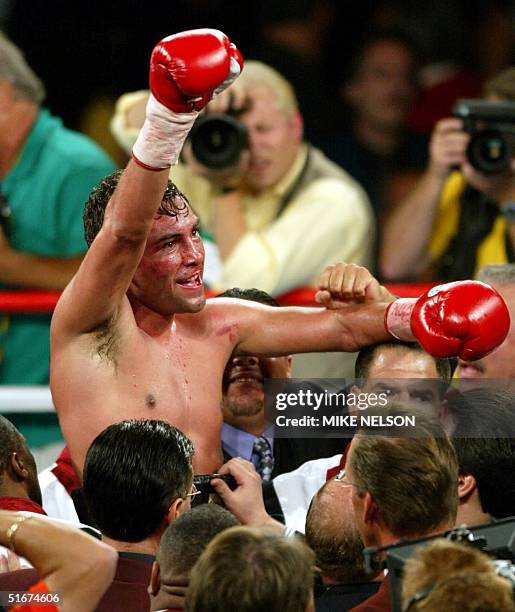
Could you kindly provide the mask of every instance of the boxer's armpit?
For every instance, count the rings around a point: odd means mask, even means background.
[[[96,354],[101,360],[110,364],[116,368],[117,363],[116,358],[118,352],[119,338],[113,319],[105,322],[96,329],[94,333],[94,349]]]

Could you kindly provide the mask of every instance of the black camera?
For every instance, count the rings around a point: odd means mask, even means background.
[[[213,170],[222,170],[229,168],[237,163],[243,150],[248,146],[248,135],[246,127],[234,117],[235,113],[223,114],[207,113],[200,116],[196,121],[190,133],[190,139],[193,156],[201,164]]]
[[[211,474],[195,475],[193,478],[193,483],[199,492],[200,494],[194,498],[194,505],[205,503],[208,503],[210,496],[216,493],[211,484],[211,480],[215,478],[223,480],[233,491],[238,487],[235,478],[229,474],[223,474],[213,473]]]
[[[438,535],[418,538],[379,548],[366,548],[364,552],[365,560],[365,568],[368,573],[372,573],[383,567],[387,567],[390,584],[390,588],[392,612],[402,612],[402,579],[404,566],[406,562],[415,552],[418,548],[438,538],[443,537],[453,541],[471,545],[488,554],[492,559],[496,574],[508,579],[512,584],[515,592],[515,517],[509,517],[494,522],[469,528],[461,527],[449,530]],[[386,552],[386,560],[383,558]]]
[[[461,99],[456,102],[453,108],[454,116],[462,119],[464,124],[464,130],[472,136],[467,149],[467,156],[472,166],[477,170],[486,174],[495,174],[508,170],[512,159],[515,155],[515,102],[495,102],[471,99]]]

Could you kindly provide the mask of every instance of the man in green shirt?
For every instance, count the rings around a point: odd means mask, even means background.
[[[65,128],[61,121],[40,106],[45,94],[44,86],[28,65],[19,50],[0,32],[0,179],[1,183],[0,212],[0,289],[23,289],[62,290],[75,273],[86,250],[82,225],[82,208],[92,187],[115,167],[106,154],[88,138]],[[50,315],[0,315],[0,384],[46,384],[48,380]]]

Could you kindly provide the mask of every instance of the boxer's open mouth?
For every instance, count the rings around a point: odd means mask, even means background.
[[[202,280],[200,274],[198,272],[193,275],[183,280],[177,280],[176,283],[182,287],[194,289],[198,288],[202,286]]]

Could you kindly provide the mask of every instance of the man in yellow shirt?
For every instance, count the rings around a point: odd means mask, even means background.
[[[429,166],[415,188],[393,212],[386,222],[380,260],[381,274],[387,279],[410,279],[418,277],[430,267],[437,280],[456,280],[472,277],[482,265],[501,264],[514,261],[515,239],[515,169],[514,159],[507,170],[492,174],[484,174],[473,168],[467,157],[467,147],[471,138],[463,129],[462,119],[446,118],[436,124],[431,138]],[[490,80],[485,87],[486,98],[491,101],[515,101],[515,68],[509,68]]]

